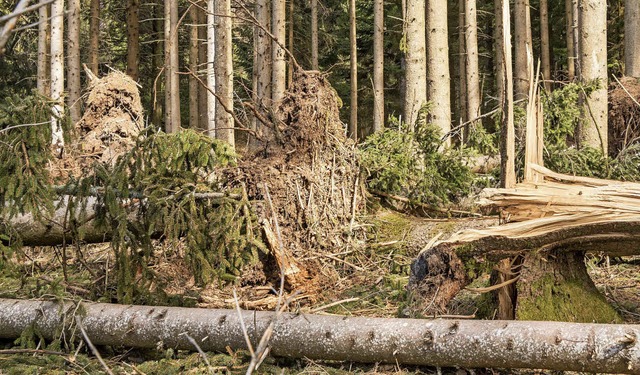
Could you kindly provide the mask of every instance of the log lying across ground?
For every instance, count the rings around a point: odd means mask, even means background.
[[[547,322],[392,319],[298,314],[282,314],[276,318],[276,313],[241,311],[247,333],[254,345],[259,341],[272,320],[277,318],[270,341],[271,353],[277,356],[362,362],[381,362],[448,367],[541,368],[559,370],[640,374],[640,325],[612,325]],[[138,306],[91,303],[83,303],[79,306],[73,302],[36,301],[0,299],[0,338],[17,338],[28,328],[48,339],[58,338],[64,332],[70,337],[74,331],[74,314],[79,316],[90,340],[97,345],[155,348],[160,346],[188,350],[195,350],[188,337],[192,337],[204,351],[225,351],[227,346],[233,349],[244,349],[246,345],[238,313],[232,310],[213,310],[189,308]]]

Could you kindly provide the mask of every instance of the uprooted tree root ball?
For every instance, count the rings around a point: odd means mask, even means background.
[[[307,258],[315,253],[345,246],[346,234],[350,233],[355,215],[362,203],[358,196],[360,187],[358,181],[359,170],[354,143],[345,136],[343,123],[339,119],[340,98],[322,74],[315,72],[297,72],[290,89],[279,107],[277,124],[268,124],[274,129],[275,139],[252,156],[241,161],[237,167],[227,170],[227,178],[231,187],[245,186],[250,200],[257,201],[256,208],[266,235],[267,244],[283,266],[288,286],[312,294],[319,289],[319,262],[310,260],[297,263],[293,259]],[[279,259],[281,250],[285,259]]]
[[[640,139],[640,107],[637,102],[640,101],[640,82],[637,78],[629,77],[624,77],[620,80],[620,84],[616,82],[612,84],[609,90],[609,109],[608,113],[609,135],[609,154],[613,157],[617,156],[621,151]]]

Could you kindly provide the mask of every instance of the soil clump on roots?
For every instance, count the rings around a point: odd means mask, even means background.
[[[640,140],[640,99],[640,80],[632,77],[624,77],[620,79],[620,83],[614,82],[609,89],[609,112],[608,110],[609,136],[608,147],[610,156],[615,157],[623,150]]]
[[[232,187],[245,187],[250,200],[259,202],[255,205],[263,227],[267,244],[286,276],[287,290],[297,289],[313,296],[321,286],[320,253],[334,250],[344,246],[353,228],[354,217],[362,203],[359,182],[359,167],[357,162],[355,143],[345,136],[344,126],[339,117],[340,99],[325,77],[318,72],[296,72],[293,83],[277,110],[277,117],[273,124],[266,124],[273,129],[274,139],[257,152],[241,161],[237,167],[227,171],[227,179]]]

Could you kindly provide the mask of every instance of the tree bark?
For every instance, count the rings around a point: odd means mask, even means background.
[[[254,26],[254,56],[253,79],[253,100],[257,108],[266,112],[271,106],[271,79],[272,75],[271,56],[271,46],[272,42],[267,32],[270,30],[271,21],[270,12],[270,4],[268,0],[256,0],[255,16],[259,24]],[[261,138],[267,140],[271,137],[271,133],[266,125],[254,118],[253,125],[254,129]],[[257,146],[257,140],[253,140],[252,147]]]
[[[374,23],[373,27],[374,31],[373,40],[373,75],[374,97],[373,109],[374,113],[373,124],[373,131],[376,132],[384,129],[385,119],[384,94],[384,53],[383,49],[384,37],[384,0],[374,0]]]
[[[202,82],[207,82],[207,76],[206,72],[207,62],[207,25],[206,2],[201,0],[199,8],[197,6],[198,24],[198,75]],[[198,129],[205,130],[208,128],[207,99],[209,93],[205,85],[198,84],[198,101],[199,107],[198,111],[199,121]]]
[[[50,97],[50,78],[51,68],[49,56],[50,48],[50,38],[49,15],[48,6],[40,6],[39,11],[38,40],[38,54],[37,77],[37,89],[40,94],[46,97]]]
[[[357,46],[356,23],[356,0],[349,0],[349,10],[350,60],[350,122],[348,128],[348,136],[357,142],[358,134],[358,83],[357,76],[358,72],[357,67]]]
[[[90,11],[89,42],[89,48],[88,67],[94,75],[98,76],[99,62],[99,48],[100,26],[100,0],[90,0]]]
[[[576,59],[574,35],[574,31],[575,27],[573,13],[573,0],[565,0],[565,8],[566,30],[567,59],[567,71],[569,82],[573,82],[575,78],[575,65]]]
[[[543,79],[545,90],[550,93],[552,89],[552,85],[550,49],[550,43],[549,36],[550,32],[549,23],[548,0],[540,0],[540,15],[541,55],[541,59]]]
[[[64,140],[62,126],[61,122],[64,114],[63,104],[64,78],[64,0],[57,0],[52,3],[51,12],[51,87],[51,98],[53,102],[51,123],[52,131],[52,145],[54,154],[60,155],[64,147]]]
[[[164,115],[164,107],[165,101],[158,98],[158,93],[166,93],[165,87],[166,83],[164,82],[162,73],[164,69],[165,56],[164,47],[165,38],[163,38],[164,23],[163,0],[156,0],[152,5],[154,18],[153,25],[153,29],[155,37],[154,46],[154,53],[152,61],[152,71],[155,76],[153,91],[154,89],[153,103],[152,122],[158,129],[161,128]],[[166,77],[166,71],[164,75]]]
[[[477,15],[476,0],[465,0],[465,39],[466,55],[465,64],[466,78],[467,100],[467,117],[469,121],[476,119],[480,116],[481,99],[480,94],[479,69],[478,55],[477,30]],[[472,132],[477,123],[473,123],[469,125],[469,132]]]
[[[215,28],[216,52],[216,59],[214,64],[216,77],[216,93],[220,102],[216,107],[216,138],[228,143],[232,148],[235,146],[234,127],[234,120],[232,115],[227,111],[233,111],[233,67],[232,44],[232,30],[233,20],[231,17],[231,0],[216,0],[216,18],[217,20]]]
[[[190,34],[189,35],[189,70],[196,75],[198,74],[199,56],[199,41],[198,26],[199,22],[198,11],[198,7],[192,5],[189,9],[189,15],[191,24],[189,27]],[[197,77],[190,75],[189,78],[189,127],[192,129],[198,129],[200,124],[199,109],[199,97],[200,87]]]
[[[640,347],[635,340],[640,334],[640,326],[542,322],[433,320],[373,318],[284,313],[278,316],[271,312],[240,311],[241,319],[236,311],[170,307],[137,306],[93,303],[82,303],[81,308],[71,302],[61,303],[53,301],[28,301],[1,299],[0,304],[0,338],[18,338],[26,329],[34,329],[46,339],[58,338],[61,331],[74,338],[75,319],[68,318],[78,311],[84,312],[79,316],[92,344],[99,345],[156,348],[160,342],[166,347],[181,350],[194,350],[190,337],[205,351],[220,351],[244,349],[246,345],[240,320],[244,321],[246,332],[254,347],[272,324],[272,333],[269,341],[270,353],[277,356],[301,358],[455,367],[543,368],[557,370],[620,373],[637,373],[640,369]]]
[[[165,132],[172,133],[178,132],[181,127],[180,110],[179,78],[178,31],[178,2],[174,0],[165,0],[165,92]]]
[[[461,124],[468,120],[467,115],[467,105],[468,101],[466,83],[466,60],[465,31],[465,0],[458,0],[458,45],[459,49],[458,62],[458,76],[460,100],[459,101],[459,120]],[[466,134],[466,130],[461,132],[460,140],[464,141]]]
[[[67,67],[68,105],[72,123],[76,124],[82,116],[81,90],[80,69],[80,0],[68,0],[68,34],[67,45],[68,49],[67,56]]]
[[[607,125],[608,117],[608,96],[607,89],[608,85],[607,62],[607,3],[600,0],[580,0],[579,20],[580,34],[580,53],[581,81],[588,82],[595,80],[599,80],[599,88],[588,97],[584,98],[583,125],[581,129],[580,141],[582,146],[589,146],[600,149],[607,156],[608,138],[608,129]]]
[[[319,46],[318,41],[318,7],[317,0],[312,0],[310,5],[311,9],[311,54],[312,56],[311,61],[311,65],[313,70],[319,70],[319,59],[318,50]]]
[[[633,0],[626,0],[624,9],[625,19],[625,30],[624,34],[625,42],[625,75],[632,77],[640,77],[640,2]]]
[[[450,88],[451,84],[449,68],[448,10],[447,4],[446,0],[431,0],[427,2],[427,43],[428,49],[427,53],[428,61],[427,80],[428,100],[435,105],[430,114],[430,122],[436,125],[440,129],[442,134],[447,134],[451,128],[451,92]],[[448,136],[446,145],[450,145],[450,139]]]
[[[529,84],[529,71],[527,61],[527,49],[532,53],[532,48],[531,25],[529,0],[516,0],[514,9],[515,41],[515,64],[514,68],[515,90],[514,98],[516,101],[521,100],[525,100],[528,98]]]
[[[285,53],[282,47],[286,42],[286,30],[285,26],[286,20],[286,0],[272,0],[272,20],[271,25],[272,29],[271,33],[277,38],[272,43],[272,99],[276,107],[280,103],[284,96],[286,85],[286,66]]]
[[[286,87],[289,88],[291,87],[293,80],[294,73],[293,71],[294,67],[292,62],[294,50],[294,0],[288,0],[289,2],[288,17],[287,26],[288,38],[287,36],[288,43],[288,47],[287,47],[291,54],[287,58],[288,62],[287,67],[287,83]]]
[[[215,0],[207,0],[207,86],[214,91],[216,90],[216,74],[215,70],[216,56],[216,50],[215,13]],[[208,121],[207,132],[209,136],[216,137],[216,114],[217,100],[214,94],[208,91],[207,100],[207,113]]]
[[[426,76],[426,47],[425,24],[425,0],[407,0],[407,5],[406,14],[404,20],[406,29],[405,33],[406,45],[405,60],[406,64],[405,71],[405,86],[404,113],[405,121],[409,130],[413,131],[420,109],[427,103]]]
[[[500,24],[501,25],[500,36],[501,41],[500,46],[501,50],[500,59],[497,64],[500,70],[499,76],[503,78],[497,81],[502,82],[499,87],[501,100],[500,104],[502,111],[500,151],[501,155],[501,176],[500,183],[502,188],[514,188],[516,183],[515,162],[515,130],[514,119],[512,53],[510,17],[510,8],[508,0],[497,0],[500,6],[499,12]]]
[[[139,16],[140,0],[128,0],[127,7],[127,68],[126,72],[134,81],[138,81],[139,76],[140,46],[139,48],[140,41]]]

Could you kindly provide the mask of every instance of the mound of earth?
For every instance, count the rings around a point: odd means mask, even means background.
[[[624,77],[620,79],[621,85],[615,82],[609,87],[609,109],[608,113],[609,135],[608,147],[610,156],[614,157],[633,143],[640,139],[640,98],[640,80],[632,77]]]

